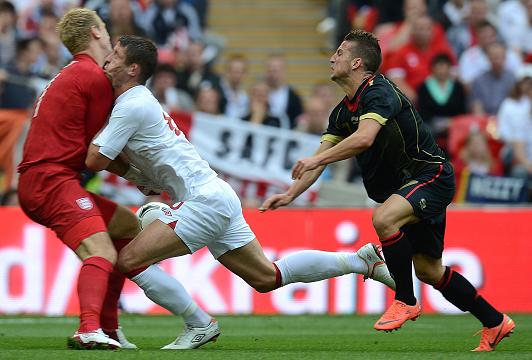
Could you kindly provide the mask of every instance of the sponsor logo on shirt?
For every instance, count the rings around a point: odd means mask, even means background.
[[[84,197],[76,200],[76,202],[81,209],[84,210],[90,210],[93,208],[93,204],[89,197]]]

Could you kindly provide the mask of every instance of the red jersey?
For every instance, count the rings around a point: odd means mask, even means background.
[[[32,166],[43,164],[53,164],[63,166],[77,172],[84,169],[88,147],[93,138],[106,122],[114,100],[113,90],[110,82],[99,65],[88,55],[82,54],[75,56],[71,63],[64,67],[49,83],[36,102],[29,132],[24,145],[22,161],[18,168],[18,172],[23,172]]]
[[[454,54],[450,46],[445,38],[439,38],[435,36],[429,47],[424,51],[415,46],[412,42],[406,44],[395,52],[390,55],[390,59],[387,65],[387,74],[391,77],[396,76],[403,77],[410,86],[415,90],[419,87],[431,73],[431,61],[434,56],[442,53],[448,55],[452,59],[453,63],[456,63]]]

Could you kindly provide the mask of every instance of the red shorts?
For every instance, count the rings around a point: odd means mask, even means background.
[[[51,229],[56,233],[57,237],[73,250],[78,248],[82,240],[98,232],[107,232],[107,226],[116,210],[117,204],[98,195],[90,193],[81,186],[79,174],[69,169],[55,165],[41,165],[29,169],[22,173],[19,178],[18,195],[21,208],[29,218],[38,223]]]

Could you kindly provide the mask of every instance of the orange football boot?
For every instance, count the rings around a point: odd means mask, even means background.
[[[480,342],[479,346],[471,351],[476,352],[487,352],[494,351],[496,347],[503,338],[508,337],[512,334],[515,327],[514,321],[507,315],[503,313],[503,320],[498,326],[490,328],[483,327],[481,331],[482,333]]]
[[[374,328],[377,330],[389,332],[399,329],[406,321],[410,320],[414,321],[420,316],[421,312],[421,307],[418,302],[412,306],[406,304],[398,300],[394,300],[392,304],[388,309],[374,325]]]

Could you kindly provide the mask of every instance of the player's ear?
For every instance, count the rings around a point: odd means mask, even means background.
[[[95,25],[92,25],[90,29],[92,37],[96,39],[100,39],[102,36],[102,35],[101,31],[99,27]]]
[[[358,68],[362,65],[362,59],[360,58],[355,57],[351,62],[352,66],[352,70],[356,70]]]
[[[141,68],[139,64],[133,63],[130,65],[129,66],[128,71],[128,75],[132,76],[130,77],[135,77],[139,75],[141,70]]]

